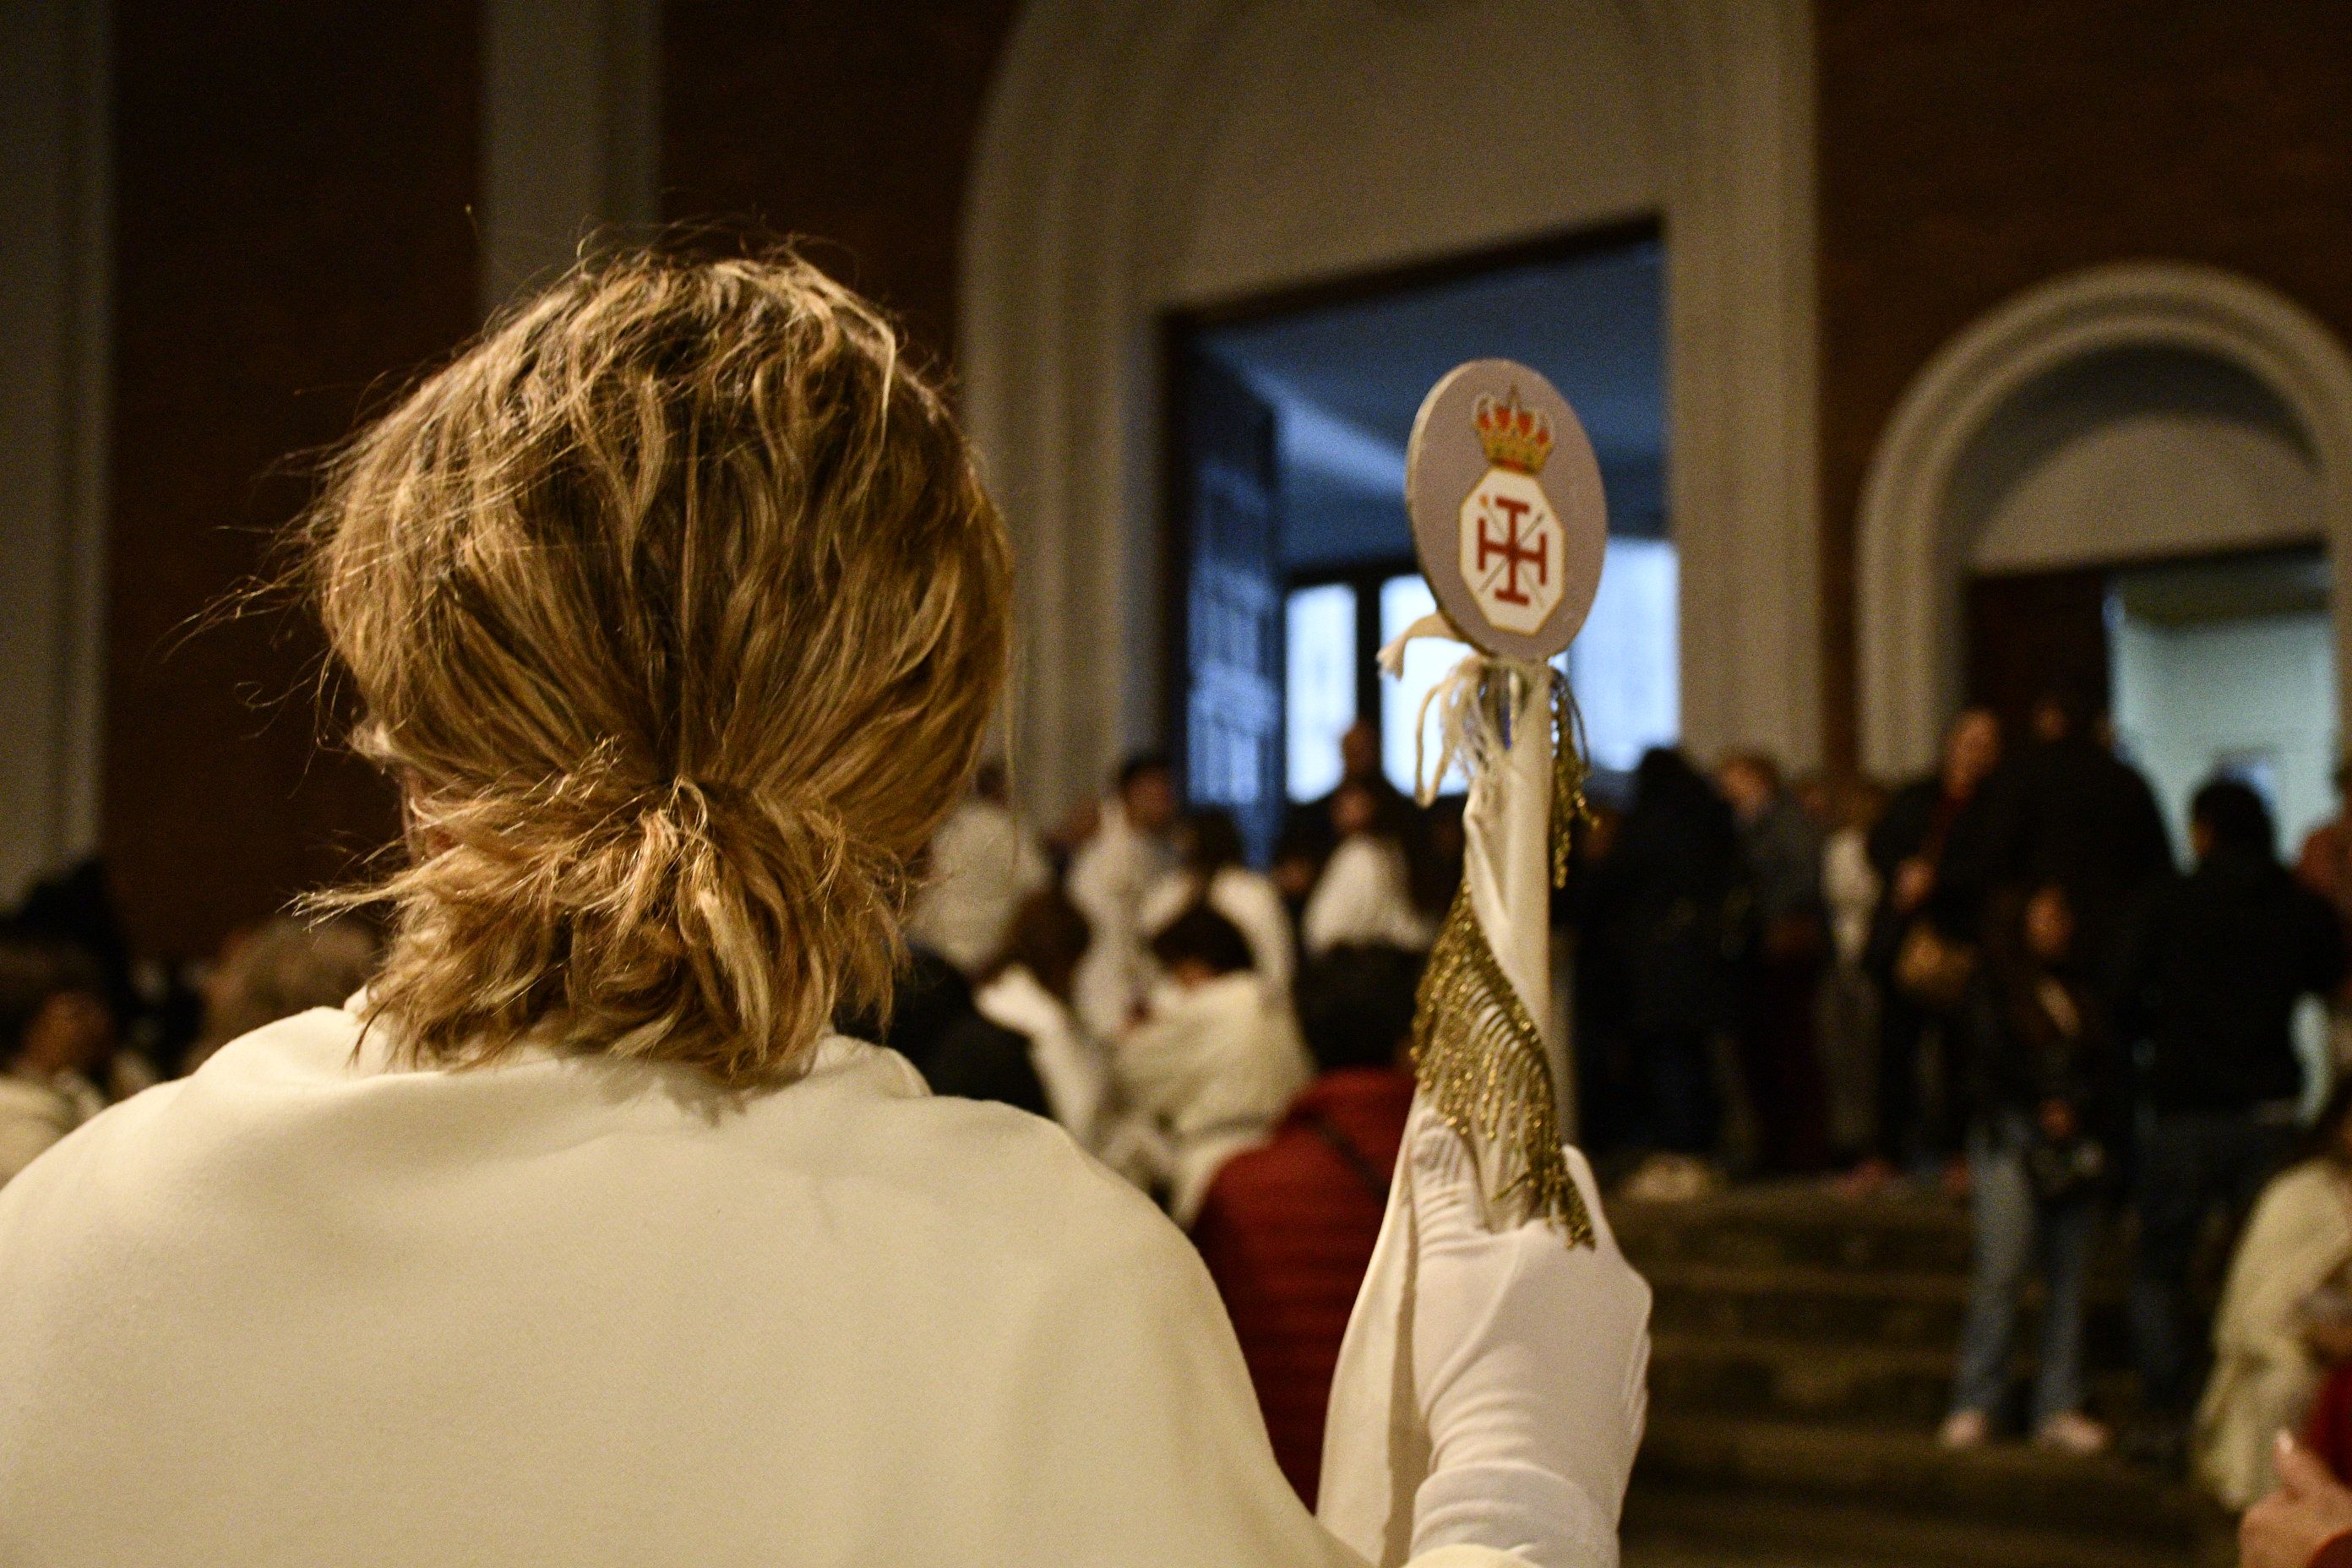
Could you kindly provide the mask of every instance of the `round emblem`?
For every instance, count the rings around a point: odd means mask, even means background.
[[[1441,608],[1462,634],[1488,654],[1530,660],[1549,659],[1567,647],[1585,619],[1596,594],[1606,540],[1605,506],[1600,472],[1588,437],[1568,404],[1542,374],[1515,362],[1489,359],[1462,364],[1434,385],[1419,410],[1408,448],[1407,498],[1420,563]]]

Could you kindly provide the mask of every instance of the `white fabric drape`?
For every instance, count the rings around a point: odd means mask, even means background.
[[[2197,1415],[2193,1448],[2198,1479],[2226,1506],[2242,1510],[2274,1487],[2273,1444],[2280,1430],[2300,1428],[2326,1371],[2302,1342],[2303,1312],[2322,1287],[2345,1285],[2352,1267],[2352,1180],[2332,1161],[2311,1161],[2293,1167],[2273,1180],[2261,1195],[2232,1261],[2214,1329],[2215,1364]]]
[[[940,953],[969,976],[977,973],[1001,953],[1012,918],[1023,900],[1048,883],[1052,870],[1033,833],[1004,805],[975,795],[962,802],[935,834],[929,847],[929,876],[910,907],[907,924],[909,936]]]
[[[1306,951],[1317,956],[1339,945],[1378,945],[1424,952],[1434,940],[1435,925],[1412,900],[1409,868],[1402,850],[1391,838],[1360,832],[1343,840],[1330,857],[1302,913],[1301,931]]]
[[[1140,929],[1141,905],[1151,888],[1168,869],[1170,858],[1165,843],[1129,824],[1117,799],[1105,802],[1099,829],[1074,858],[1067,880],[1067,895],[1089,921],[1090,942],[1074,982],[1076,1012],[1086,1029],[1097,1039],[1113,1040],[1127,1028],[1150,982],[1150,968]]]
[[[1335,1534],[1381,1568],[1406,1563],[1415,1545],[1417,1511],[1433,1501],[1433,1443],[1415,1390],[1425,1380],[1413,1360],[1420,1275],[1413,1163],[1401,1161],[1380,1237],[1344,1340],[1331,1397],[1318,1514]],[[1550,820],[1553,758],[1548,671],[1523,667],[1507,737],[1449,735],[1433,776],[1442,776],[1457,752],[1474,760],[1465,814],[1465,879],[1474,912],[1507,978],[1533,1018],[1549,1018]],[[1605,1399],[1559,1417],[1572,1428],[1580,1420],[1599,1425],[1550,1434],[1564,1451],[1612,1458],[1591,1467],[1602,1479],[1580,1490],[1567,1478],[1528,1468],[1525,1474],[1568,1486],[1576,1505],[1546,1508],[1561,1557],[1584,1568],[1615,1568],[1617,1511],[1622,1500],[1623,1471],[1641,1429],[1633,1405]],[[1646,1318],[1648,1292],[1614,1246],[1588,1166],[1571,1149],[1570,1168],[1597,1224],[1584,1288]],[[1478,659],[1473,655],[1446,684],[1475,679]],[[1444,623],[1423,622],[1405,635],[1444,635]],[[1492,1186],[1482,1149],[1481,1190]],[[1442,1494],[1454,1473],[1446,1470],[1434,1489]],[[1405,638],[1381,656],[1391,664]],[[1419,1095],[1414,1117],[1426,1114]]]
[[[1233,1335],[1205,1270],[1174,1227],[1045,1121],[998,1106],[929,1097],[904,1061],[867,1046],[829,1042],[807,1079],[766,1094],[725,1096],[685,1070],[537,1052],[478,1071],[395,1070],[351,1014],[320,1009],[234,1041],[196,1072],[96,1118],[0,1191],[0,1561],[63,1568],[729,1568],[922,1564],[929,1568],[1356,1568],[1360,1561],[1307,1516],[1276,1468]],[[1454,1547],[1422,1568],[1501,1568],[1505,1553]]]
[[[974,993],[974,1005],[983,1017],[1030,1040],[1030,1062],[1037,1074],[1053,1116],[1084,1149],[1097,1151],[1103,1136],[1113,1089],[1111,1066],[1106,1048],[1084,1032],[1073,1013],[1024,965],[1010,966]]]

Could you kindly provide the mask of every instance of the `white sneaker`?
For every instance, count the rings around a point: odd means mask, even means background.
[[[2037,1446],[2077,1457],[2091,1457],[2104,1452],[2111,1443],[2111,1431],[2103,1424],[2079,1412],[2069,1412],[2053,1417],[2042,1424],[2035,1437]]]
[[[1986,1414],[1980,1410],[1966,1409],[1953,1412],[1942,1425],[1938,1434],[1938,1443],[1944,1448],[1955,1450],[1974,1449],[1984,1446],[1990,1437],[1990,1423]]]

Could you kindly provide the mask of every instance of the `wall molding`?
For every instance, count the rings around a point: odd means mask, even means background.
[[[1898,405],[1864,477],[1858,531],[1857,591],[1860,714],[1864,766],[1889,777],[1927,766],[1962,690],[1962,596],[1969,545],[1953,502],[1953,481],[1974,440],[2017,399],[2067,366],[2112,350],[2158,347],[2208,356],[2250,373],[2280,399],[2308,443],[2317,473],[2337,605],[2352,606],[2352,359],[2329,329],[2292,301],[2259,282],[2214,267],[2148,260],[2105,266],[2055,279],[2011,299],[1953,338],[1921,371]],[[2352,705],[2352,616],[2337,616],[2339,700]]]
[[[16,112],[0,117],[0,201],[10,219],[0,237],[0,350],[10,370],[0,394],[0,493],[7,499],[5,551],[0,551],[0,663],[10,678],[0,689],[0,728],[12,741],[0,763],[0,810],[11,829],[0,844],[0,899],[14,899],[29,879],[98,847],[103,700],[111,320],[111,14],[104,0],[33,0],[0,55],[0,94]]]
[[[563,270],[606,226],[646,226],[658,219],[660,0],[600,0],[587,6],[547,5],[543,0],[488,0],[483,9],[482,124],[478,207],[481,238],[480,294],[484,314],[495,311],[520,290]]]
[[[1431,54],[1479,36],[1475,0],[1443,5],[1381,0],[1031,0],[999,67],[971,179],[962,239],[960,362],[968,421],[1014,534],[1022,626],[1013,748],[1026,804],[1051,812],[1094,790],[1120,750],[1160,738],[1162,679],[1157,323],[1170,309],[1201,303],[1204,272],[1226,279],[1244,257],[1263,290],[1656,212],[1666,234],[1670,508],[1683,556],[1684,728],[1695,750],[1762,744],[1803,763],[1821,749],[1811,26],[1807,0],[1599,0],[1583,18],[1538,5],[1538,26],[1572,41],[1581,20],[1629,40],[1647,163],[1566,192],[1550,210],[1530,208],[1523,180],[1478,190],[1475,159],[1450,157],[1466,132],[1460,124],[1389,115],[1378,122],[1382,166],[1421,172],[1389,193],[1382,235],[1301,235],[1269,223],[1244,245],[1203,243],[1221,214],[1202,209],[1202,188],[1222,170],[1286,167],[1283,148],[1252,146],[1233,106],[1299,87],[1292,52],[1303,29],[1425,27]]]

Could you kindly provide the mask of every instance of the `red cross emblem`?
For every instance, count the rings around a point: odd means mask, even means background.
[[[1520,569],[1532,565],[1537,588],[1549,585],[1550,539],[1548,533],[1538,533],[1531,548],[1522,540],[1523,519],[1531,509],[1528,502],[1516,498],[1499,495],[1489,497],[1494,509],[1504,515],[1506,532],[1499,540],[1490,532],[1485,516],[1479,520],[1476,545],[1478,572],[1483,575],[1498,556],[1503,562],[1503,582],[1493,593],[1497,601],[1516,605],[1528,605],[1534,601],[1519,583]]]
[[[1459,571],[1481,614],[1497,628],[1525,635],[1537,632],[1561,600],[1568,564],[1567,540],[1548,499],[1532,474],[1498,467],[1490,468],[1462,503],[1459,518]]]

